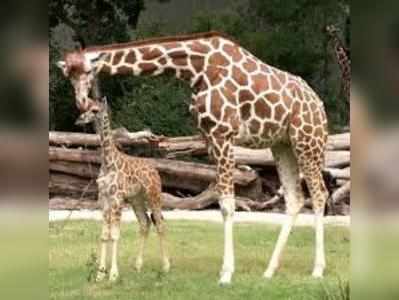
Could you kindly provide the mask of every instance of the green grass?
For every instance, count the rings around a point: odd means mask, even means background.
[[[135,223],[122,225],[119,256],[120,279],[114,283],[94,283],[87,280],[94,270],[94,264],[97,254],[100,224],[96,222],[73,221],[66,223],[64,228],[62,223],[51,223],[49,231],[49,281],[50,299],[134,299],[147,300],[160,299],[164,300],[219,299],[301,299],[306,300],[341,299],[342,283],[346,283],[349,278],[349,230],[345,228],[326,227],[326,245],[327,267],[324,280],[313,279],[310,275],[313,267],[314,235],[312,228],[295,228],[291,235],[282,260],[282,266],[271,281],[264,280],[262,276],[273,249],[280,227],[276,226],[252,224],[235,224],[235,235],[236,271],[233,278],[233,285],[221,288],[217,284],[219,270],[222,262],[223,232],[221,224],[194,222],[168,222],[168,234],[172,268],[169,274],[162,274],[158,241],[153,231],[147,245],[143,269],[141,273],[137,273],[134,268],[135,256],[137,252],[137,228]]]

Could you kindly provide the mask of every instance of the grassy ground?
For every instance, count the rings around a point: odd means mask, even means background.
[[[221,224],[192,222],[168,222],[169,244],[172,266],[170,274],[162,274],[156,235],[153,231],[148,244],[142,273],[137,273],[134,269],[134,262],[137,249],[137,224],[123,224],[119,255],[120,281],[113,283],[106,282],[98,284],[87,280],[94,273],[100,224],[95,222],[67,222],[63,228],[61,223],[51,223],[49,231],[49,281],[50,299],[134,299],[147,300],[160,299],[164,300],[219,299],[296,299],[342,299],[334,296],[340,293],[340,282],[346,282],[349,277],[349,230],[345,228],[326,227],[326,246],[327,264],[326,277],[322,280],[315,280],[310,276],[313,263],[314,236],[312,228],[295,228],[289,240],[283,259],[281,268],[271,281],[264,280],[262,276],[279,232],[279,226],[248,224],[235,224],[235,235],[236,270],[232,286],[220,288],[217,284],[218,274],[222,259],[223,233]]]

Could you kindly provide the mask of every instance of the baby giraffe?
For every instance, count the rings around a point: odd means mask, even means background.
[[[164,244],[165,226],[161,212],[161,179],[156,169],[144,160],[131,157],[119,151],[114,143],[108,113],[107,101],[104,97],[101,101],[96,101],[94,105],[77,119],[76,124],[81,125],[94,122],[96,131],[100,135],[102,152],[101,159],[101,168],[97,181],[99,194],[98,198],[103,207],[103,224],[101,236],[101,252],[99,268],[96,278],[97,282],[103,280],[106,275],[106,267],[107,247],[111,242],[112,248],[112,259],[109,280],[113,281],[118,278],[117,253],[118,242],[120,235],[121,212],[123,203],[128,203],[132,206],[140,226],[140,238],[138,255],[136,261],[136,268],[139,272],[143,264],[143,255],[145,243],[149,233],[151,222],[146,210],[151,210],[151,219],[155,226],[160,239],[161,256],[163,263],[163,271],[168,272],[170,265],[168,256]]]

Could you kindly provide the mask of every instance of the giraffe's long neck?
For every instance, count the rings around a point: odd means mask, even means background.
[[[346,49],[343,43],[337,34],[337,33],[334,32],[330,33],[330,34],[332,41],[334,44],[334,50],[336,57],[338,63],[341,71],[342,79],[342,91],[343,91],[347,101],[351,100],[350,99],[351,72],[351,63],[348,51]]]
[[[344,45],[341,40],[337,35],[338,34],[334,33],[331,36],[334,46],[334,51],[339,65],[342,72],[344,76],[349,76],[348,72],[350,72],[350,58]]]
[[[110,121],[108,113],[106,109],[101,113],[100,118],[96,122],[96,132],[100,135],[101,147],[101,151],[102,163],[106,166],[110,166],[114,160],[113,157],[116,152],[116,147],[113,139],[112,130],[110,125]]]
[[[119,74],[131,74],[137,76],[145,75],[154,76],[166,73],[174,75],[178,78],[189,82],[191,87],[195,87],[199,80],[201,80],[201,75],[205,68],[205,62],[207,57],[212,51],[211,42],[205,39],[203,40],[197,40],[173,42],[165,42],[152,45],[147,45],[114,49],[88,50],[86,55],[94,57],[103,57],[96,72],[104,72],[112,75]]]

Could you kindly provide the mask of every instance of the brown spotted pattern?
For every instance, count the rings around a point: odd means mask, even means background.
[[[288,144],[295,150],[298,160],[304,159],[304,164],[322,164],[327,125],[323,104],[315,93],[301,78],[265,64],[238,45],[230,40],[217,35],[206,38],[188,39],[184,41],[170,41],[127,48],[116,47],[115,50],[108,48],[97,55],[106,54],[106,59],[99,63],[97,72],[104,71],[113,74],[155,75],[171,71],[179,77],[189,82],[194,90],[191,110],[196,116],[198,125],[210,142],[215,139],[214,135],[221,135],[225,141],[255,148],[263,148],[283,143]],[[73,54],[69,65],[75,66],[78,71],[83,64],[82,58]],[[88,48],[86,55],[96,55]],[[220,189],[221,195],[226,193]]]
[[[133,75],[158,75],[170,71],[178,77],[189,82],[193,90],[192,101],[190,109],[196,119],[198,127],[206,138],[217,165],[217,189],[221,199],[220,203],[223,216],[228,219],[235,207],[227,200],[234,197],[233,171],[235,163],[232,145],[241,145],[253,148],[272,148],[273,152],[291,151],[298,169],[304,176],[312,196],[315,211],[323,210],[326,199],[326,191],[321,173],[324,161],[324,154],[327,136],[327,120],[322,102],[309,85],[299,77],[266,64],[261,61],[231,39],[217,33],[188,36],[172,39],[154,40],[131,45],[88,49],[84,55],[88,58],[92,57],[111,56],[109,60],[101,60],[95,65],[96,72],[107,71],[116,75],[124,67],[130,68]],[[297,172],[280,172],[280,176],[299,176]],[[226,274],[233,271],[227,266],[222,273]],[[282,165],[293,164],[289,162]]]
[[[96,131],[100,134],[101,140],[102,158],[102,162],[99,175],[97,180],[99,193],[99,200],[103,206],[103,232],[101,239],[103,242],[118,241],[120,233],[120,226],[123,204],[130,204],[135,212],[140,228],[141,243],[143,244],[148,235],[149,230],[151,223],[147,213],[147,209],[151,212],[153,221],[159,235],[161,244],[161,253],[165,270],[169,269],[169,263],[167,255],[163,245],[163,241],[165,233],[165,226],[161,211],[162,206],[161,197],[161,179],[159,173],[149,161],[142,159],[129,156],[119,151],[115,145],[113,139],[106,105],[100,102],[90,110],[82,114],[79,119],[84,120],[84,123],[94,122],[96,126]],[[141,244],[138,259],[139,268],[140,268],[143,254]],[[105,267],[101,266],[99,276]],[[100,110],[93,113],[93,109]]]
[[[342,83],[342,90],[347,101],[349,102],[350,98],[351,74],[351,62],[348,49],[344,45],[342,41],[338,35],[338,29],[332,25],[326,26],[326,30],[332,43],[334,48],[334,52],[341,71]]]

